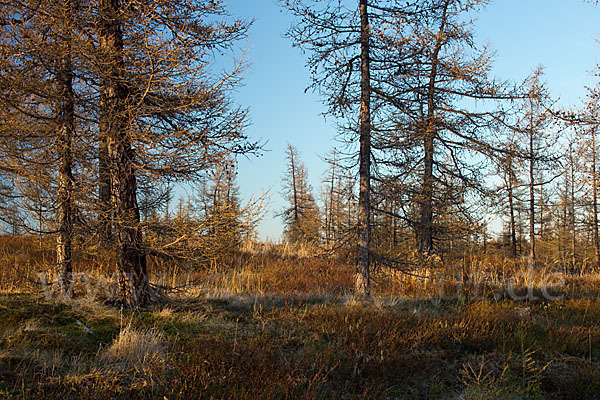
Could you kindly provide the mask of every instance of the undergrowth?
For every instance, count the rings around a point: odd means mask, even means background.
[[[77,270],[88,274],[78,283],[75,300],[61,299],[56,292],[45,292],[34,281],[40,265],[49,283],[53,279],[47,254],[26,252],[27,243],[16,244],[0,256],[4,268],[0,302],[0,398],[192,399],[363,399],[600,399],[600,300],[597,295],[598,276],[592,272],[568,275],[552,291],[552,300],[544,299],[544,280],[556,272],[551,266],[528,271],[522,261],[472,257],[453,262],[448,268],[414,270],[412,275],[381,269],[374,272],[374,297],[368,302],[351,296],[353,267],[340,260],[308,256],[276,246],[248,250],[221,268],[196,269],[183,265],[170,265],[152,260],[153,281],[157,286],[174,288],[165,302],[143,310],[121,310],[105,304],[111,284],[107,266],[98,260],[87,264],[78,259]],[[11,271],[29,271],[27,285],[22,275]]]
[[[392,304],[358,304],[348,298],[330,302],[279,302],[272,299],[246,301],[218,298],[179,298],[159,307],[142,311],[120,311],[90,300],[48,301],[26,295],[6,294],[0,300],[0,395],[9,398],[221,398],[225,399],[320,398],[449,398],[479,399],[600,398],[600,332],[599,328],[600,301],[596,299],[571,299],[549,304],[531,304],[531,318],[524,319],[515,314],[513,301],[480,300],[465,303],[454,300],[435,305],[430,301],[407,300]],[[77,321],[89,328],[89,333]]]

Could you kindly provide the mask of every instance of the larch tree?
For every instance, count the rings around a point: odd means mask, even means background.
[[[325,248],[329,250],[335,248],[338,241],[338,234],[337,227],[339,226],[341,202],[341,194],[337,185],[340,180],[341,169],[339,163],[339,154],[334,148],[325,159],[328,163],[328,168],[322,181],[323,184],[321,193],[323,216],[323,226],[324,242]]]
[[[354,235],[356,222],[355,217],[356,208],[354,204],[354,179],[352,175],[352,171],[344,165],[346,156],[335,148],[324,157],[328,165],[327,169],[322,180],[321,195],[322,208],[323,212],[322,220],[325,248],[329,251],[335,252],[343,249],[347,249],[351,241],[355,241]]]
[[[516,216],[518,205],[518,200],[520,196],[520,175],[518,159],[515,150],[515,145],[513,141],[508,140],[509,146],[506,156],[498,159],[497,168],[497,172],[501,179],[501,184],[498,188],[498,201],[501,205],[499,208],[506,211],[508,218],[508,225],[510,253],[513,258],[516,258],[518,254],[517,233],[517,220]]]
[[[401,29],[407,16],[415,10],[413,2],[359,0],[357,6],[348,6],[346,2],[339,0],[318,1],[310,0],[280,0],[281,4],[298,19],[286,34],[296,46],[309,51],[308,65],[312,75],[312,88],[323,96],[329,114],[348,122],[341,125],[350,145],[356,152],[354,165],[358,167],[358,197],[356,219],[357,253],[355,283],[355,291],[358,295],[368,297],[370,292],[371,244],[371,182],[374,152],[372,144],[377,127],[374,110],[378,108],[379,101],[375,96],[374,87],[380,76],[379,72],[388,64],[386,51],[389,47],[384,38],[383,31]]]
[[[124,31],[124,5],[118,0],[98,0],[98,36],[100,59],[104,72],[102,76],[100,90],[99,121],[100,137],[106,146],[106,155],[110,179],[111,199],[111,216],[113,223],[117,265],[117,291],[114,299],[120,303],[133,306],[149,304],[153,299],[146,265],[146,253],[143,247],[142,234],[140,227],[140,215],[137,200],[137,180],[135,168],[136,156],[130,131],[132,122],[129,113],[130,96],[125,63]]]
[[[154,219],[151,223],[143,224],[150,252],[153,256],[175,261],[180,268],[224,268],[235,262],[235,255],[239,254],[243,241],[254,237],[256,226],[265,213],[266,208],[267,194],[249,199],[244,203],[241,203],[237,181],[237,163],[234,157],[230,157],[206,173],[203,179],[192,186],[193,194],[186,199],[180,197],[175,210],[164,217]]]
[[[10,163],[2,170],[10,181],[22,184],[17,194],[26,199],[26,192],[44,194],[44,214],[56,215],[56,223],[48,228],[59,237],[57,249],[63,280],[69,281],[74,213],[73,206],[74,167],[97,171],[94,181],[99,188],[97,202],[85,212],[98,214],[100,235],[115,257],[118,280],[115,301],[126,306],[143,306],[154,299],[145,260],[151,249],[143,237],[145,226],[141,220],[138,196],[141,191],[168,192],[162,188],[181,182],[195,183],[233,154],[246,154],[258,151],[260,145],[244,136],[247,111],[236,106],[230,98],[231,91],[240,81],[246,63],[236,50],[238,41],[244,39],[250,23],[230,18],[222,2],[157,1],[149,3],[125,0],[69,1],[24,1],[2,2],[2,66],[3,120],[11,123],[2,126],[2,148]],[[83,192],[82,183],[77,183],[79,193]]]
[[[3,171],[11,176],[17,205],[36,208],[38,222],[37,233],[55,233],[57,237],[56,253],[57,257],[58,282],[64,295],[71,297],[73,289],[72,267],[73,259],[74,225],[76,206],[74,174],[76,159],[82,160],[81,147],[75,149],[76,131],[76,103],[74,61],[81,38],[81,21],[87,10],[84,3],[77,0],[61,0],[46,2],[27,0],[1,3],[2,24],[2,39],[1,54],[3,66],[0,78],[3,105],[2,154],[7,163]],[[49,226],[42,227],[44,209],[55,220]]]
[[[600,182],[598,174],[598,135],[599,98],[598,94],[595,90],[590,90],[585,110],[586,119],[591,122],[584,126],[584,134],[587,151],[584,152],[584,157],[587,162],[585,170],[588,176],[587,182],[591,198],[591,210],[592,216],[591,221],[593,236],[595,263],[596,268],[600,271],[600,247],[598,197],[599,186]]]
[[[208,236],[212,238],[214,253],[220,255],[222,259],[238,249],[242,239],[248,235],[247,228],[241,206],[239,190],[236,180],[237,172],[237,164],[234,159],[229,159],[214,169],[208,174],[207,181],[202,190],[203,217],[207,226]]]
[[[258,145],[243,136],[247,112],[233,105],[228,94],[239,82],[244,63],[237,60],[226,73],[218,73],[214,67],[218,56],[231,55],[238,40],[245,38],[248,22],[229,19],[222,2],[159,1],[148,3],[124,0],[99,0],[96,6],[97,18],[94,25],[97,43],[93,57],[93,71],[99,85],[98,119],[100,151],[100,178],[102,186],[102,154],[105,154],[110,178],[110,220],[117,260],[118,282],[115,300],[119,303],[131,306],[145,305],[153,299],[146,263],[147,250],[144,243],[137,196],[140,180],[157,188],[166,183],[197,180],[232,154],[256,152]]]
[[[57,197],[58,201],[58,228],[57,261],[60,272],[59,281],[66,296],[72,296],[73,290],[72,264],[74,221],[75,208],[73,190],[74,185],[73,168],[73,145],[75,126],[75,98],[73,84],[73,64],[71,51],[74,32],[73,33],[74,9],[76,0],[64,0],[57,11],[60,18],[64,22],[62,34],[59,41],[60,45],[56,72],[57,94],[59,101],[57,116],[57,147],[59,160]]]
[[[544,179],[540,179],[541,173],[555,163],[557,158],[553,154],[552,148],[556,141],[556,137],[551,127],[554,122],[551,112],[552,101],[543,82],[542,70],[540,66],[522,83],[527,92],[527,96],[522,101],[523,107],[514,124],[514,129],[520,135],[521,145],[519,151],[520,156],[526,162],[528,193],[529,243],[529,264],[534,267],[536,260],[536,240],[537,234],[536,225],[538,224],[536,211],[540,205],[536,198],[536,190],[548,183]],[[549,182],[555,179],[558,175],[549,178]]]
[[[289,205],[283,212],[283,217],[285,224],[285,228],[284,235],[287,241],[293,243],[309,243],[319,245],[321,241],[320,234],[320,213],[312,192],[312,188],[308,182],[308,174],[303,162],[300,159],[298,150],[289,143],[286,152],[286,157],[288,164],[286,173],[283,180],[283,192]]]
[[[379,162],[382,180],[404,181],[403,190],[418,203],[418,216],[404,215],[408,219],[413,219],[419,253],[426,256],[444,250],[436,246],[436,241],[446,236],[451,240],[453,232],[464,237],[467,233],[464,228],[477,226],[476,196],[487,195],[483,174],[490,160],[505,155],[496,127],[506,118],[502,103],[515,97],[515,93],[506,83],[497,81],[490,76],[493,57],[486,47],[480,48],[476,45],[471,20],[472,14],[485,6],[486,1],[431,0],[420,4],[420,13],[406,22],[404,41],[392,40],[396,35],[389,37],[390,54],[398,54],[391,61],[397,66],[388,70],[382,85],[375,90],[389,103],[387,128],[392,132],[374,146],[388,150],[388,158]],[[462,221],[459,228],[456,221]]]
[[[371,204],[370,200],[371,184],[371,69],[370,65],[371,59],[371,37],[368,2],[367,0],[360,0],[359,4],[360,24],[360,111],[359,118],[360,122],[359,133],[359,186],[358,209],[358,227],[359,231],[357,271],[355,285],[355,291],[360,295],[370,296],[370,247],[371,225]]]

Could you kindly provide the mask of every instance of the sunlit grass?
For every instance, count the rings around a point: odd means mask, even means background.
[[[556,272],[553,266],[542,266],[531,272],[523,260],[504,260],[493,257],[473,257],[437,270],[415,269],[413,275],[428,274],[428,279],[382,270],[374,272],[374,296],[369,302],[351,295],[353,266],[335,259],[299,256],[288,248],[271,245],[249,250],[221,269],[196,269],[180,267],[153,271],[153,282],[181,287],[164,302],[146,310],[126,311],[106,305],[105,285],[110,286],[110,275],[103,278],[100,267],[88,277],[92,290],[80,281],[75,300],[62,299],[57,292],[48,297],[33,284],[24,290],[4,290],[0,296],[0,398],[138,398],[315,399],[390,398],[477,399],[600,398],[600,301],[597,295],[598,274],[591,272],[566,276],[562,285],[553,289],[554,301],[542,298],[546,278]],[[516,295],[532,293],[536,298],[513,299],[508,291],[507,282],[513,282]]]

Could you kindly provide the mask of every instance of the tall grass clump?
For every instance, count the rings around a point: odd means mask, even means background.
[[[121,329],[118,335],[108,347],[100,354],[100,359],[109,363],[114,364],[128,368],[132,367],[141,370],[154,367],[166,361],[167,357],[167,342],[165,334],[155,327],[147,329],[139,328],[134,327],[130,322]]]

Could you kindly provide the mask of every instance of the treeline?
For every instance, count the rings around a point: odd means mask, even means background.
[[[471,20],[489,2],[481,0],[358,1],[358,8],[346,1],[281,1],[297,19],[287,36],[307,53],[313,89],[322,95],[328,113],[339,119],[343,151],[333,154],[322,191],[323,197],[320,209],[303,185],[305,172],[292,149],[288,150],[289,170],[285,181],[290,207],[284,212],[288,240],[307,240],[329,249],[341,246],[348,233],[354,237],[349,243],[357,252],[356,292],[369,295],[370,268],[376,263],[411,268],[407,260],[447,257],[468,252],[490,240],[489,225],[498,219],[505,222],[502,247],[512,257],[527,255],[532,267],[539,261],[541,248],[545,262],[557,261],[576,269],[587,256],[587,246],[594,244],[594,265],[599,263],[596,148],[598,86],[588,88],[588,95],[580,110],[561,110],[545,85],[542,67],[538,67],[521,83],[493,77],[493,57],[488,49],[477,45]],[[344,217],[346,206],[354,202],[352,217]],[[347,175],[351,184],[342,183]]]
[[[286,35],[307,53],[313,89],[323,96],[326,112],[338,121],[342,146],[325,157],[330,162],[318,198],[308,185],[307,172],[296,149],[288,147],[284,193],[290,205],[283,213],[287,241],[316,244],[331,253],[344,254],[357,263],[356,292],[369,296],[372,264],[398,265],[414,256],[425,260],[467,251],[489,239],[488,226],[496,217],[505,220],[505,249],[512,257],[527,254],[530,262],[558,260],[575,268],[588,256],[588,246],[593,243],[596,265],[599,258],[596,145],[598,86],[591,87],[580,110],[560,110],[545,85],[541,67],[520,83],[492,77],[493,57],[488,49],[477,45],[471,19],[489,2],[482,0],[360,0],[356,3],[339,0],[279,0],[297,19]],[[251,234],[262,209],[260,198],[241,206],[235,183],[236,155],[258,153],[262,145],[244,136],[248,111],[237,106],[231,97],[244,72],[245,56],[236,52],[236,44],[245,38],[251,23],[229,17],[223,1],[20,0],[0,2],[0,155],[0,216],[10,231],[56,236],[58,283],[67,297],[73,294],[73,260],[81,253],[109,254],[117,273],[116,303],[132,306],[145,305],[156,297],[148,278],[147,257],[160,257],[178,262],[215,263]],[[195,195],[171,210],[174,190],[187,184]]]

